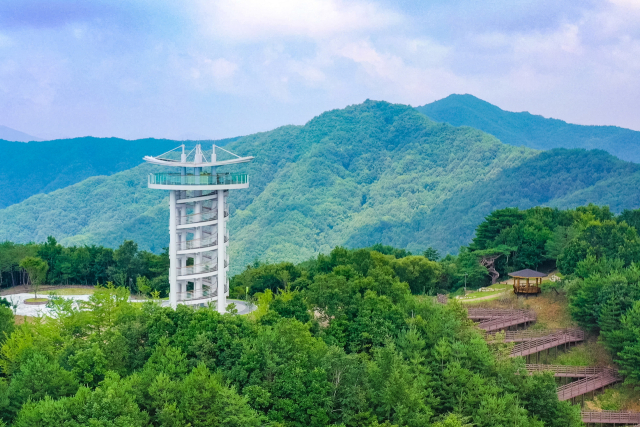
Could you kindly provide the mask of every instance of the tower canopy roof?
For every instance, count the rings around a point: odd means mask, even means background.
[[[213,144],[211,150],[202,150],[201,144],[197,144],[191,151],[186,152],[184,143],[183,144],[171,150],[158,156],[146,156],[142,159],[149,163],[166,166],[185,167],[198,167],[221,166],[248,162],[253,160],[254,156],[245,157],[241,157],[223,148]],[[217,159],[217,150],[221,150],[223,155],[227,155],[231,159],[221,160]]]
[[[519,278],[540,278],[545,277],[548,275],[534,270],[528,269],[523,269],[525,270],[521,270],[510,273],[508,273],[509,276]]]

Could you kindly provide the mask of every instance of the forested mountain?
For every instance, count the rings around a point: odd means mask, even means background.
[[[556,148],[569,148],[602,149],[624,160],[640,163],[640,132],[613,126],[587,126],[571,124],[555,119],[549,119],[526,112],[510,112],[468,94],[462,95],[455,94],[416,109],[436,121],[449,123],[455,126],[469,126],[491,134],[507,144],[545,150]]]
[[[117,138],[104,138],[85,137],[48,141],[33,141],[27,144],[20,142],[0,140],[0,151],[5,161],[0,169],[0,209],[22,201],[35,194],[46,193],[74,184],[93,176],[108,175],[129,169],[142,163],[142,157],[150,153],[161,153],[176,147],[183,142],[174,140],[156,139],[128,140]],[[232,138],[215,142],[221,146],[236,138]]]
[[[494,209],[512,206],[527,208],[538,205],[570,207],[590,202],[609,205],[615,212],[640,206],[640,166],[622,161],[602,151],[556,149],[544,152],[503,144],[494,137],[475,129],[434,122],[411,107],[367,100],[362,104],[324,113],[302,126],[285,126],[272,131],[243,137],[229,144],[229,149],[241,155],[255,155],[255,160],[245,168],[250,175],[250,189],[231,192],[231,255],[235,272],[254,259],[301,261],[339,245],[363,247],[380,242],[420,252],[430,245],[444,253],[455,252],[472,238],[475,227]],[[146,189],[146,174],[160,167],[144,165],[106,177],[94,177],[46,195],[41,194],[0,211],[0,239],[17,242],[44,241],[51,234],[65,245],[95,243],[116,247],[126,238],[134,240],[144,249],[160,252],[168,243],[168,200],[166,192]]]

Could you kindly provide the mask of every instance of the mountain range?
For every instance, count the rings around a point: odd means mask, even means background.
[[[41,141],[41,139],[17,130],[4,126],[0,125],[0,140],[4,140],[22,142]]]
[[[610,205],[614,211],[640,207],[640,165],[621,160],[602,150],[565,149],[557,148],[545,151],[503,143],[488,133],[466,126],[460,127],[434,121],[410,106],[368,100],[362,104],[323,113],[303,126],[286,126],[270,131],[233,139],[226,148],[240,155],[254,155],[256,160],[243,168],[250,174],[250,189],[232,192],[230,221],[232,273],[255,259],[301,261],[339,245],[358,247],[380,242],[418,252],[431,245],[443,253],[454,252],[469,242],[478,223],[494,209],[509,206],[528,207],[542,205],[566,208],[591,202]],[[0,211],[0,241],[41,241],[51,234],[67,245],[98,243],[117,247],[125,238],[137,241],[141,248],[159,251],[168,244],[168,198],[166,192],[146,189],[146,174],[160,169],[150,165],[140,165],[111,175],[92,177],[46,194],[38,194]],[[153,144],[144,154],[160,154],[163,150]]]
[[[640,132],[613,126],[586,126],[567,123],[561,120],[546,118],[526,112],[510,112],[468,94],[462,95],[455,94],[416,109],[436,121],[449,123],[455,126],[469,126],[494,135],[504,143],[517,146],[523,146],[543,150],[558,148],[602,149],[624,160],[640,163]]]

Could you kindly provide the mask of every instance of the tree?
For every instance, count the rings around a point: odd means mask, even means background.
[[[121,380],[118,375],[112,373],[94,390],[82,386],[74,396],[54,400],[49,395],[38,401],[32,400],[24,405],[18,416],[14,426],[19,427],[39,426],[44,427],[74,426],[108,426],[145,427],[149,426],[149,417],[147,413],[141,412],[135,400],[136,392],[129,381]]]
[[[2,411],[4,420],[11,421],[20,410],[21,406],[29,400],[36,401],[48,396],[55,399],[74,394],[78,388],[78,384],[71,373],[65,370],[53,359],[41,353],[34,353],[21,363],[19,369],[12,377],[6,392],[8,404]]]
[[[0,305],[0,345],[5,341],[6,337],[10,336],[15,328],[15,320],[13,311],[8,307],[4,305]]]
[[[420,294],[433,295],[437,290],[442,274],[442,269],[438,263],[421,256],[408,256],[403,258],[395,260],[392,265],[395,273],[400,280],[409,284],[412,294]]]
[[[617,219],[619,223],[620,222],[624,221],[630,226],[635,228],[640,235],[640,209],[630,210],[625,209],[620,215]]]
[[[619,258],[627,265],[640,261],[640,238],[636,230],[624,222],[618,223],[612,220],[602,221],[590,221],[575,239],[571,241],[563,250],[558,258],[558,267],[563,274],[570,274],[574,272],[578,263],[589,255],[593,255],[597,259],[601,258],[614,259]]]
[[[211,374],[205,365],[201,363],[188,375],[182,381],[177,381],[165,374],[158,375],[149,389],[159,426],[176,426],[189,425],[195,427],[257,427],[263,424],[263,418],[247,404],[246,398],[239,396],[234,390],[224,386],[218,377]]]
[[[476,228],[476,232],[470,248],[476,250],[481,250],[489,248],[502,231],[519,223],[525,218],[525,213],[516,208],[506,208],[504,209],[495,210]]]
[[[440,258],[440,254],[437,250],[432,247],[429,247],[423,252],[423,256],[429,260],[432,261],[438,261]]]
[[[633,306],[621,319],[621,323],[625,333],[624,341],[622,346],[622,350],[619,354],[620,358],[619,363],[621,368],[620,372],[627,377],[626,381],[635,385],[640,385],[640,301],[636,301]]]
[[[49,266],[47,262],[37,257],[25,257],[20,263],[20,267],[24,269],[28,273],[30,281],[34,290],[35,296],[37,299],[37,293],[41,285],[45,282]]]
[[[114,251],[113,259],[115,263],[115,271],[112,276],[117,279],[116,283],[120,286],[125,286],[129,288],[130,292],[133,292],[133,280],[141,270],[141,263],[138,254],[138,247],[136,243],[130,240],[125,240],[119,248]]]
[[[571,241],[577,237],[580,231],[576,224],[571,226],[557,226],[553,231],[553,233],[545,245],[546,257],[552,259],[556,260]]]

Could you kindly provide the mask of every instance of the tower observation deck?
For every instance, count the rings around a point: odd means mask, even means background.
[[[224,313],[227,305],[226,301],[229,290],[227,274],[229,265],[228,250],[229,235],[226,227],[229,214],[227,199],[230,190],[249,188],[249,183],[247,173],[218,173],[217,167],[249,162],[254,157],[241,157],[213,144],[211,150],[203,151],[201,145],[197,144],[188,154],[184,144],[157,157],[145,156],[143,160],[152,164],[176,168],[172,173],[150,173],[148,179],[148,188],[169,190],[169,204],[170,210],[169,223],[170,243],[169,247],[170,267],[169,277],[170,287],[169,302],[174,309],[179,304],[202,305],[215,301],[218,312]],[[216,151],[221,150],[232,159],[218,161]]]

